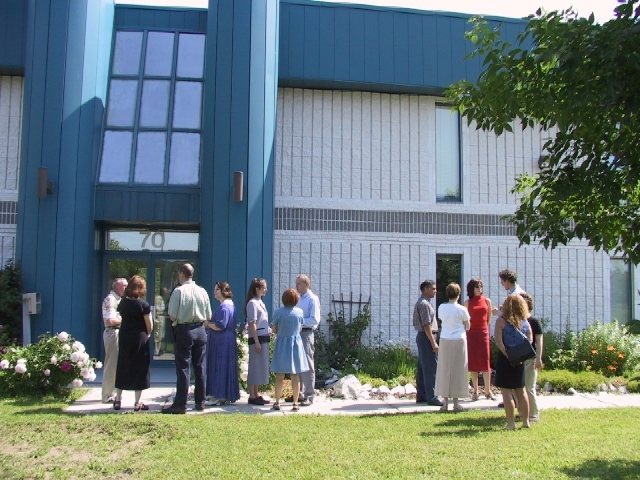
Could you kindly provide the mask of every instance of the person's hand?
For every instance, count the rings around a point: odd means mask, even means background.
[[[262,347],[260,343],[258,343],[254,344],[254,345],[256,353],[261,353],[262,349]]]
[[[439,347],[439,345],[437,344],[433,345],[432,346],[433,353],[438,353]]]
[[[493,307],[492,310],[492,315],[496,315],[497,314],[499,310],[498,307]]]
[[[542,370],[544,366],[541,360],[537,359],[536,358],[534,368],[537,370]]]

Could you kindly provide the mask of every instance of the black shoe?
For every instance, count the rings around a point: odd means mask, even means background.
[[[416,403],[419,404],[428,404],[429,402],[428,400],[424,399],[416,399]]]
[[[289,396],[284,399],[284,401],[289,403],[293,403],[293,396]],[[303,402],[304,400],[303,396],[301,395],[299,395],[298,400],[298,402]]]
[[[257,397],[255,398],[249,398],[248,401],[249,404],[258,405],[265,405],[267,402],[263,399],[261,397]]]
[[[258,398],[263,402],[265,402],[262,404],[269,404],[272,402],[269,400],[265,399],[261,396],[258,396],[260,397],[256,397]]]
[[[205,409],[205,402],[199,402],[201,403],[196,403],[195,408],[195,410],[200,411],[204,411]]]
[[[162,408],[161,413],[166,414],[186,414],[186,407],[179,407],[174,405],[170,405],[172,406]]]
[[[500,402],[497,406],[498,408],[502,408],[504,407],[504,403],[502,402]]]
[[[436,398],[433,399],[427,402],[429,404],[427,405],[436,406],[444,406],[444,403],[440,400]]]

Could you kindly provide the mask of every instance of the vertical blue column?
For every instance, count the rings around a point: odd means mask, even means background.
[[[237,306],[242,310],[244,294],[252,277],[264,277],[271,284],[273,267],[274,203],[274,141],[277,95],[278,41],[278,0],[210,0],[208,16],[204,109],[203,158],[201,189],[201,232],[200,279],[204,287],[210,290],[216,281],[228,281],[235,292]],[[242,171],[244,175],[244,197],[242,202],[233,202],[233,171]]]
[[[22,287],[24,291],[39,292],[42,296],[42,314],[32,316],[32,341],[43,332],[68,331],[96,352],[98,322],[100,318],[96,303],[99,284],[95,282],[98,254],[95,250],[95,230],[93,222],[93,200],[100,131],[103,115],[114,12],[113,0],[57,0],[53,2],[30,0],[28,4],[23,113],[23,128],[20,173],[19,207],[16,256],[22,270]],[[54,193],[44,198],[37,198],[37,167],[47,167],[49,180],[54,181]]]

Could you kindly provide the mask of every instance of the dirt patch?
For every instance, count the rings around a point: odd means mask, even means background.
[[[37,447],[30,444],[26,442],[22,442],[14,445],[7,445],[3,446],[2,451],[3,454],[16,457],[24,457],[30,455],[37,450]]]

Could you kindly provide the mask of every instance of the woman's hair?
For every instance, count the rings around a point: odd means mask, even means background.
[[[460,286],[456,283],[450,283],[446,288],[446,294],[448,299],[450,300],[458,298],[460,295],[461,290]]]
[[[138,275],[134,275],[129,281],[124,293],[126,297],[138,298],[146,296],[146,282],[142,277]]]
[[[467,291],[468,298],[472,299],[475,295],[475,288],[478,287],[482,287],[483,283],[481,279],[476,278],[472,278],[468,283],[466,287]]]
[[[252,280],[246,295],[244,313],[247,314],[247,306],[250,300],[257,296],[257,290],[262,287],[266,285],[266,279],[256,277]]]
[[[533,312],[534,305],[534,301],[533,297],[529,294],[525,292],[518,293],[525,301],[527,305],[529,313]]]
[[[229,299],[233,297],[233,294],[230,288],[230,285],[226,282],[217,282],[216,285],[224,297]]]
[[[282,302],[285,307],[293,307],[297,304],[299,299],[299,295],[295,289],[288,289],[283,293],[282,298]]]
[[[509,294],[506,298],[502,306],[502,313],[505,320],[513,326],[519,329],[522,327],[523,320],[529,317],[529,312],[525,300],[518,294]]]

